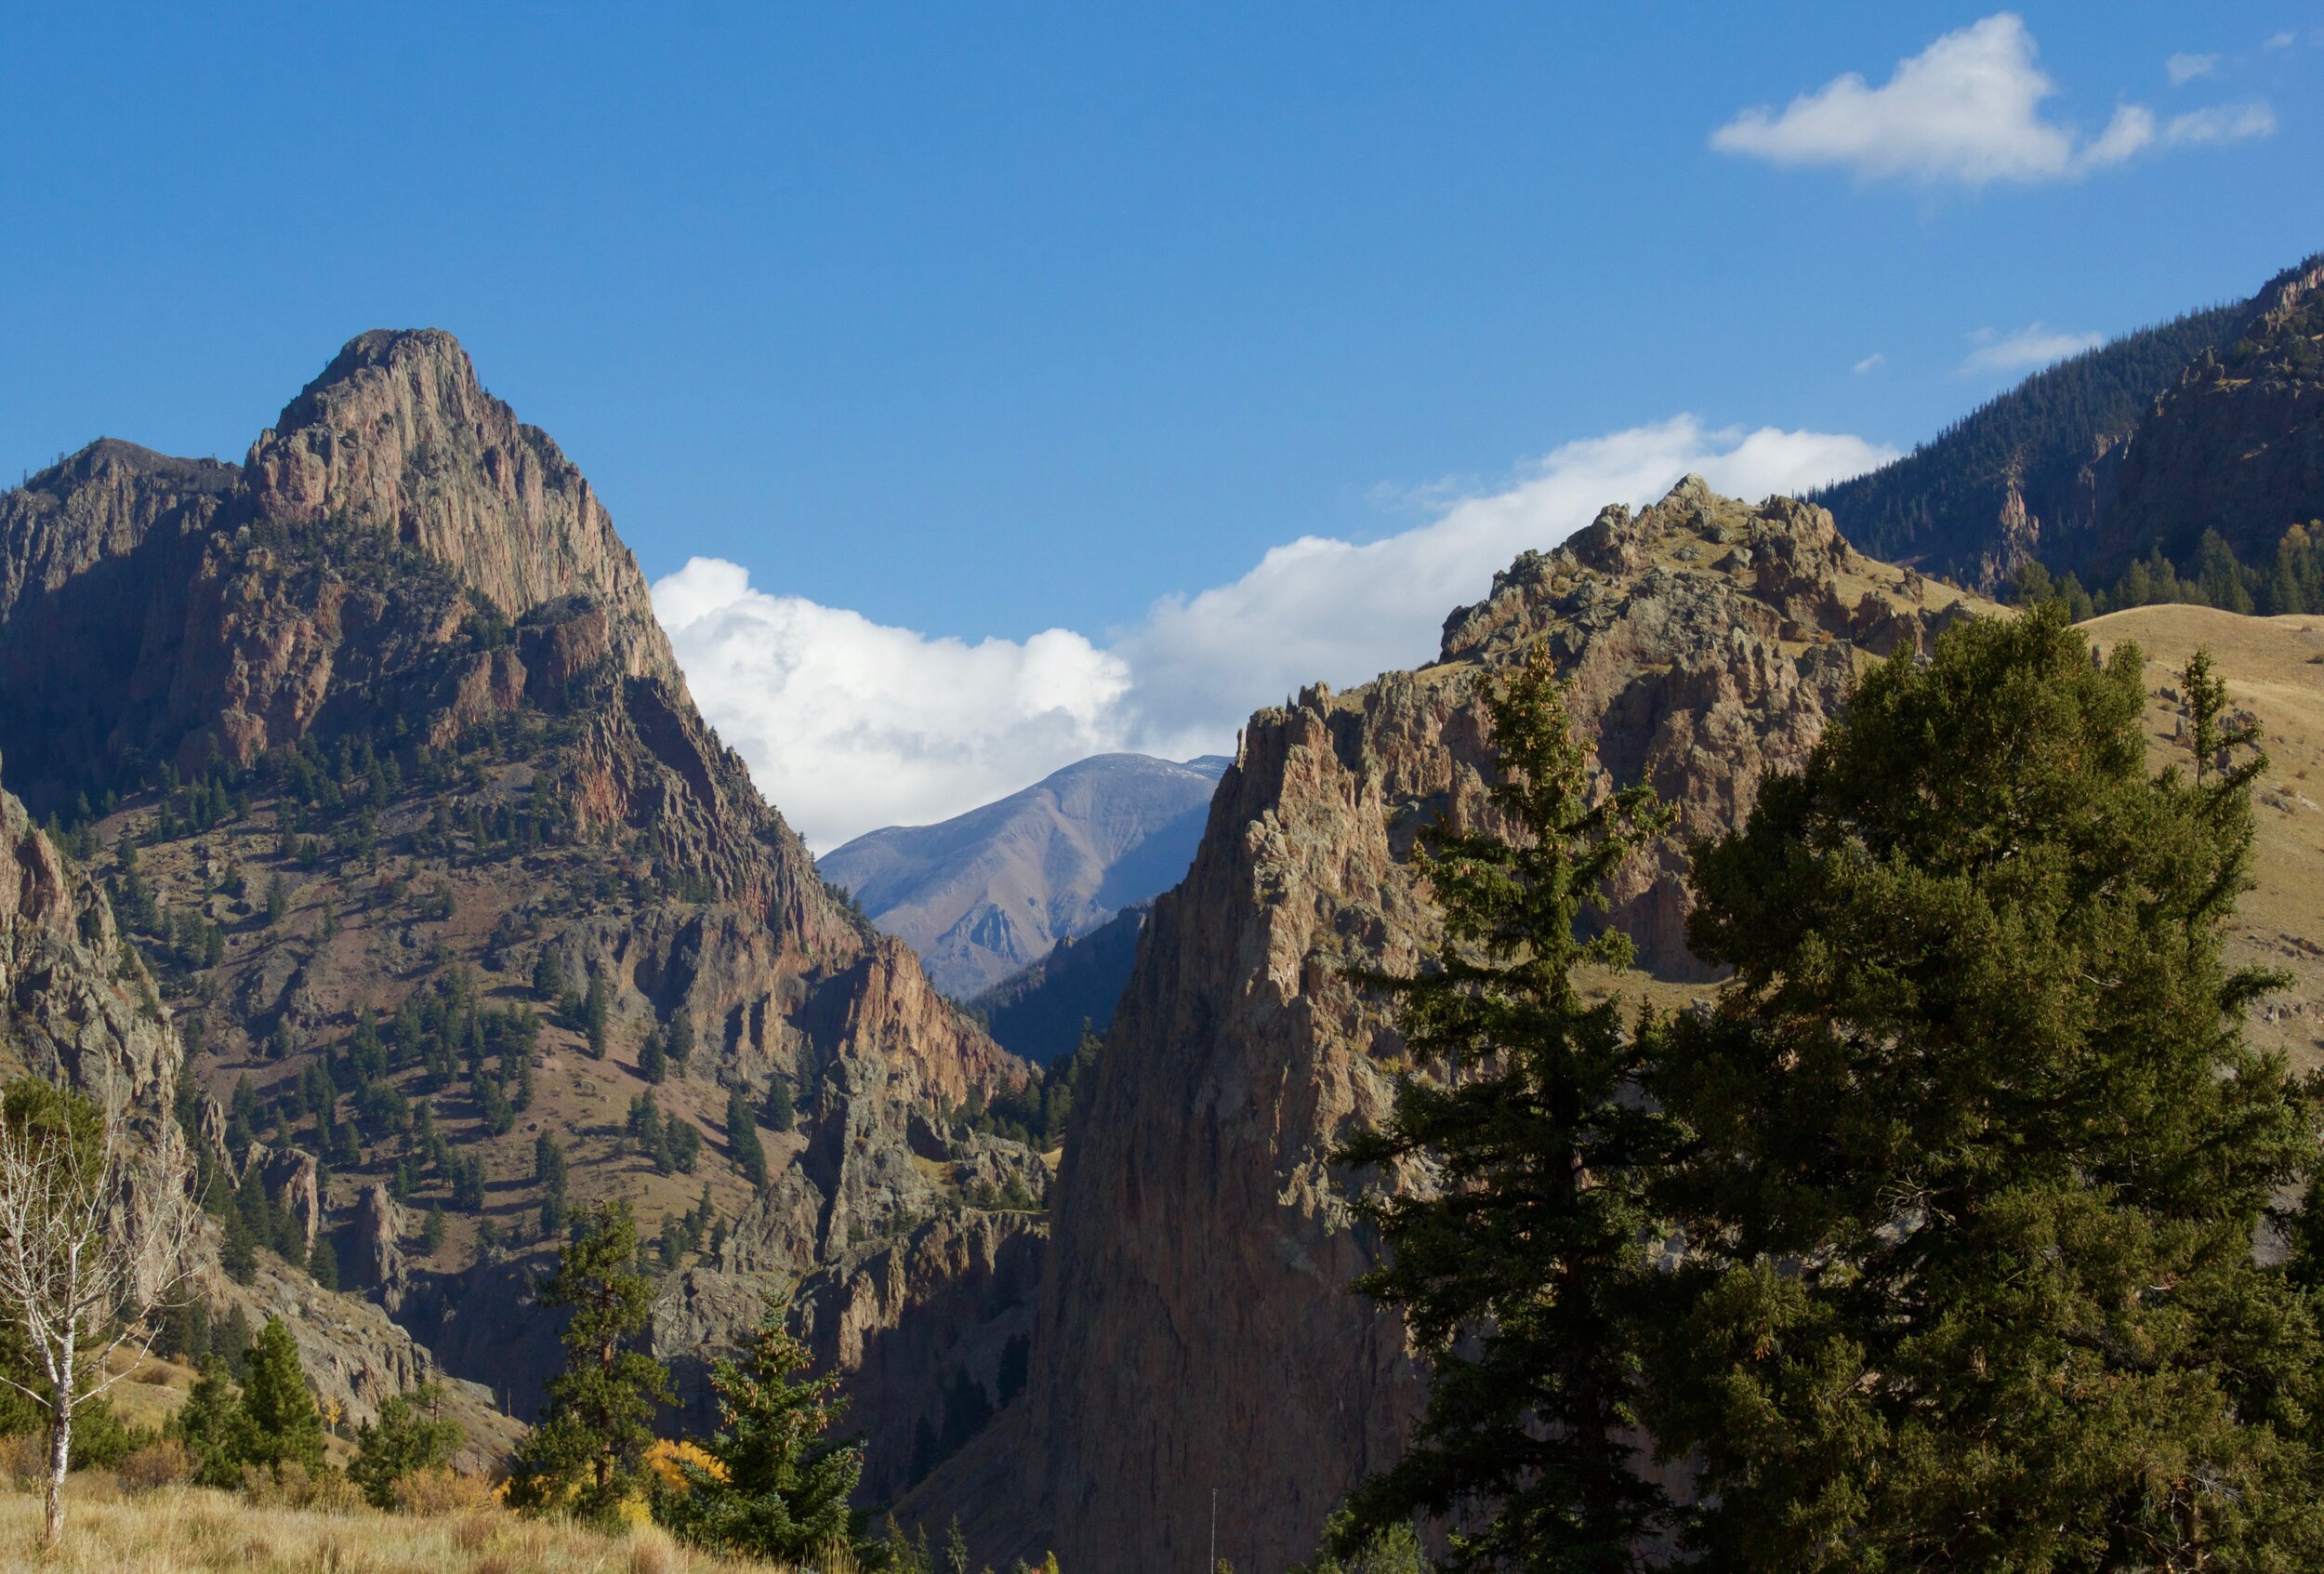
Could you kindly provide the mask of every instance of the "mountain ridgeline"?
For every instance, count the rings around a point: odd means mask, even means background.
[[[702,1362],[781,1298],[821,1356],[845,1369],[892,1490],[937,1460],[1005,1396],[1008,1338],[1031,1314],[1024,1281],[1040,1250],[1048,1169],[1027,1147],[970,1130],[956,1114],[1023,1086],[1032,1073],[928,983],[910,949],[865,925],[696,713],[636,566],[586,480],[548,438],[483,390],[457,342],[433,331],[367,333],[350,343],[233,467],[100,441],[0,497],[0,739],[8,787],[25,795],[151,966],[150,1017],[187,1061],[183,1093],[161,1086],[189,1155],[263,1248],[230,1263],[219,1295],[304,1277],[320,1240],[363,1303],[315,1290],[311,1307],[355,1306],[525,1414],[557,1357],[554,1322],[531,1309],[532,1284],[579,1202],[629,1197],[665,1277],[655,1329],[699,1409]],[[886,1287],[874,1315],[855,1309],[865,1273]]]
[[[1863,549],[1993,591],[2030,561],[2098,588],[2155,553],[2183,567],[2193,565],[2205,531],[2214,531],[2241,562],[2265,572],[2287,529],[2324,516],[2324,309],[2318,306],[2324,256],[2280,273],[2249,301],[2194,312],[2123,337],[2035,374],[1891,464],[1812,495]]]
[[[1104,754],[1076,762],[1010,796],[939,824],[876,830],[825,854],[818,864],[824,877],[850,891],[877,927],[913,945],[936,985],[961,999],[976,995],[1046,956],[1058,942],[1090,933],[1128,906],[1150,899],[1182,878],[1198,842],[1212,790],[1227,761],[1215,756],[1177,762],[1131,754]]]

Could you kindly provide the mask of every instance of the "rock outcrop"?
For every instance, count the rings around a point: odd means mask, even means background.
[[[1562,549],[1522,556],[1483,602],[1452,615],[1438,664],[1335,695],[1320,685],[1249,721],[1186,881],[1159,900],[1063,1155],[1026,1398],[918,1490],[907,1512],[937,1528],[958,1513],[984,1559],[1057,1553],[1062,1564],[1154,1574],[1202,1561],[1217,1489],[1221,1552],[1239,1567],[1277,1568],[1309,1556],[1325,1516],[1357,1478],[1394,1459],[1425,1395],[1400,1327],[1347,1290],[1376,1248],[1352,1217],[1327,1156],[1350,1132],[1384,1116],[1405,1060],[1391,1010],[1358,982],[1365,969],[1408,970],[1436,935],[1435,917],[1409,874],[1412,841],[1433,821],[1471,827],[1484,814],[1491,748],[1482,694],[1496,669],[1544,642],[1574,686],[1574,708],[1606,787],[1647,779],[1679,807],[1683,832],[1711,832],[1746,814],[1766,773],[1802,759],[1862,664],[1897,647],[1921,648],[1965,606],[1959,596],[1852,551],[1822,510],[1777,498],[1758,509],[1714,496],[1693,477],[1639,517],[1612,508]],[[1663,978],[1703,977],[1682,942],[1685,900],[1674,853],[1627,872],[1613,914]]]

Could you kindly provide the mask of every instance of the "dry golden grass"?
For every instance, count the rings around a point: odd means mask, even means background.
[[[526,1521],[499,1509],[469,1509],[448,1514],[383,1514],[364,1508],[334,1513],[254,1505],[238,1494],[177,1486],[128,1497],[102,1472],[73,1477],[64,1547],[46,1558],[39,1551],[40,1499],[31,1494],[0,1494],[0,1571],[38,1570],[47,1574],[765,1574],[772,1566],[715,1558],[680,1545],[650,1526],[614,1537],[568,1525]]]

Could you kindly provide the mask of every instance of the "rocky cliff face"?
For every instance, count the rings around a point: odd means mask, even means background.
[[[2245,564],[2268,565],[2286,527],[2324,516],[2324,259],[2317,259],[2274,281],[2254,302],[2241,331],[2229,344],[2196,358],[2162,395],[2122,452],[2111,498],[2102,568],[2118,568],[2154,544],[2178,561],[2191,556],[2205,527],[2218,528]]]
[[[928,1524],[959,1513],[994,1559],[1055,1549],[1064,1565],[1160,1573],[1202,1560],[1217,1488],[1221,1553],[1240,1567],[1278,1568],[1310,1554],[1324,1517],[1355,1479],[1393,1459],[1424,1395],[1400,1327],[1346,1290],[1375,1245],[1352,1221],[1327,1155],[1351,1131],[1385,1115],[1405,1059],[1390,1011],[1357,982],[1362,969],[1408,970],[1437,930],[1408,869],[1413,839],[1433,820],[1470,826],[1483,813],[1490,745],[1481,696],[1496,669],[1544,642],[1575,685],[1575,709],[1607,785],[1649,779],[1680,808],[1682,832],[1703,834],[1745,814],[1767,773],[1801,759],[1861,664],[1898,646],[1921,647],[1965,605],[1958,595],[1853,552],[1822,510],[1777,498],[1760,509],[1716,497],[1692,477],[1638,518],[1612,508],[1562,549],[1522,556],[1483,602],[1452,615],[1438,664],[1337,695],[1320,687],[1250,720],[1185,882],[1158,900],[1089,1094],[1077,1106],[1058,1184],[1028,1394],[990,1435],[937,1474],[907,1505]],[[1628,873],[1614,915],[1665,980],[1702,976],[1681,941],[1684,898],[1674,852]]]
[[[555,1360],[555,1324],[529,1308],[529,1276],[554,1247],[538,1231],[534,1144],[546,1134],[569,1153],[573,1198],[627,1196],[674,1271],[690,1263],[766,1294],[960,1207],[956,1173],[1040,1163],[957,1128],[950,1112],[1028,1075],[927,982],[907,946],[874,932],[818,879],[810,854],[695,711],[633,561],[587,482],[549,439],[483,390],[456,341],[431,332],[366,334],[350,343],[232,468],[102,442],[0,497],[0,664],[29,676],[0,702],[8,778],[66,818],[120,903],[160,995],[205,1046],[198,1070],[221,1106],[209,1140],[234,1174],[257,1138],[271,1192],[336,1235],[376,1303],[521,1405]],[[776,1174],[762,1196],[741,1176],[725,1115],[732,1089],[758,1109],[777,1082],[801,1113],[796,1133],[759,1132]],[[690,1217],[764,1245],[762,1263],[714,1263]],[[296,1174],[329,1143],[332,1184],[307,1208]],[[444,1243],[430,1252],[415,1237],[430,1206],[445,1212]],[[410,1365],[388,1339],[375,1353],[388,1369]],[[640,1134],[686,1127],[687,1146]]]

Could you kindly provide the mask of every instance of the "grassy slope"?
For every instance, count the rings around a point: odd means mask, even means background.
[[[0,1493],[0,1570],[35,1569],[68,1574],[308,1574],[324,1570],[359,1574],[742,1574],[773,1566],[713,1558],[683,1548],[651,1528],[613,1538],[568,1526],[523,1521],[498,1510],[441,1516],[305,1511],[253,1506],[235,1495],[200,1488],[167,1488],[134,1497],[123,1495],[104,1472],[74,1476],[70,1490],[65,1546],[58,1556],[43,1557],[36,1547],[42,1503],[36,1493]]]

